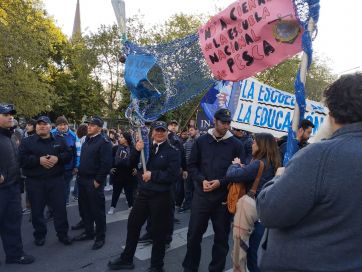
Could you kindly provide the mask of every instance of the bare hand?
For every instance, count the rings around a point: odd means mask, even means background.
[[[142,174],[142,178],[144,182],[149,182],[147,181],[151,180],[151,172],[149,171],[147,171]]]
[[[136,176],[137,174],[137,170],[135,167],[132,171],[132,176]]]
[[[209,190],[209,186],[210,188],[209,182],[206,180],[204,180],[203,183],[203,190],[204,192],[208,192]]]
[[[4,178],[3,175],[0,175],[0,184],[4,182]]]
[[[99,183],[94,180],[94,186],[96,190],[100,185]]]
[[[182,174],[183,179],[186,180],[188,176],[188,172],[187,171],[183,171]]]
[[[140,140],[138,142],[137,140],[135,147],[137,151],[140,151],[144,149],[144,142]]]
[[[114,175],[116,172],[116,168],[112,168],[110,171],[110,173]]]
[[[53,163],[53,167],[56,163],[57,165],[58,160],[59,160],[57,156],[51,155],[50,155],[48,160],[52,163]]]
[[[74,168],[72,171],[73,176],[74,175],[77,175],[78,171],[78,168]]]
[[[275,176],[279,176],[283,175],[284,171],[285,171],[285,167],[279,167],[276,172]]]
[[[234,158],[234,161],[233,159],[232,164],[241,164],[240,158],[236,158],[238,157]]]
[[[44,168],[49,169],[53,167],[55,165],[50,161],[48,156],[43,156],[41,157],[40,158],[40,166],[41,164]]]
[[[220,181],[218,180],[211,180],[213,181],[209,181],[209,186],[207,191],[205,192],[210,192],[218,188],[219,186],[220,188]]]

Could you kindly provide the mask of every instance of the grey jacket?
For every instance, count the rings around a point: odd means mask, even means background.
[[[362,271],[362,123],[354,123],[343,127],[334,133],[331,139],[310,145],[298,152],[288,164],[283,175],[275,178],[266,184],[257,199],[257,207],[259,216],[263,225],[270,229],[267,236],[265,235],[260,247],[258,256],[260,268],[262,272],[283,271],[326,271],[330,272],[339,271]]]

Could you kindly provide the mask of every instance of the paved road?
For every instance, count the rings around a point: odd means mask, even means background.
[[[111,259],[119,255],[122,249],[125,244],[127,220],[129,212],[126,203],[124,195],[121,195],[115,215],[107,215],[107,232],[106,243],[104,247],[97,251],[91,250],[92,241],[76,242],[70,246],[65,246],[58,242],[54,231],[53,222],[48,222],[48,233],[46,239],[46,244],[42,247],[35,246],[33,242],[32,231],[33,231],[28,214],[24,215],[22,231],[24,248],[26,252],[35,256],[37,261],[34,264],[25,266],[4,264],[4,254],[1,247],[0,252],[0,258],[2,262],[0,266],[0,271],[9,272],[63,272],[67,271],[94,272],[108,271],[107,266],[107,262]],[[182,271],[182,262],[186,252],[186,237],[189,218],[189,213],[175,215],[181,222],[175,225],[175,229],[171,246],[166,253],[165,262],[165,267],[166,271],[175,272]],[[213,238],[213,233],[210,225],[202,242],[202,257],[199,271],[208,271],[207,267],[211,259],[211,250]],[[142,247],[138,247],[134,261],[136,267],[133,271],[145,271],[149,266],[151,246]],[[78,208],[76,202],[72,202],[68,209],[68,218],[71,225],[74,225],[78,220]],[[106,196],[107,202],[106,207],[109,208],[110,204],[110,192]],[[229,270],[231,266],[230,256],[227,260],[226,270]],[[81,231],[70,231],[70,236],[74,236],[81,233]]]

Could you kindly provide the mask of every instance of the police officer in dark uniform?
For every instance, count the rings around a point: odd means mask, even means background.
[[[83,219],[85,227],[85,232],[74,238],[77,241],[93,240],[95,235],[95,241],[92,248],[94,250],[100,249],[104,245],[105,241],[106,224],[105,203],[104,188],[107,176],[112,166],[112,144],[102,133],[102,129],[104,122],[100,117],[93,117],[88,122],[88,133],[81,150],[80,164],[78,173],[79,177],[79,202],[83,211]],[[94,222],[96,225],[96,230],[94,234]]]
[[[0,104],[0,235],[3,243],[3,247],[6,255],[6,263],[30,264],[30,263],[34,262],[34,257],[24,253],[21,235],[21,226],[22,214],[20,188],[20,171],[17,156],[17,151],[16,144],[11,140],[13,123],[13,116],[16,112],[14,106],[10,104]]]
[[[173,205],[172,188],[175,181],[175,173],[178,173],[180,168],[180,156],[178,151],[175,147],[171,146],[167,140],[167,126],[165,122],[161,121],[157,121],[152,124],[152,136],[153,144],[147,164],[147,171],[144,172],[139,182],[138,193],[132,210],[128,218],[126,247],[120,257],[108,263],[108,267],[112,270],[125,269],[134,269],[133,258],[135,253],[140,232],[142,226],[148,217],[152,220],[151,233],[153,240],[150,271],[158,272],[163,270],[167,232],[169,234],[173,221],[172,213]],[[140,151],[143,147],[143,142],[136,142],[136,150]]]
[[[45,242],[45,238],[47,231],[46,222],[44,218],[44,209],[47,204],[54,212],[54,224],[58,239],[62,243],[69,246],[72,242],[68,235],[68,224],[65,198],[64,165],[71,161],[72,157],[72,152],[67,145],[65,139],[60,137],[55,138],[51,133],[51,123],[49,118],[43,115],[37,119],[36,128],[36,134],[23,140],[19,148],[20,164],[23,170],[23,175],[26,176],[26,186],[31,207],[32,213],[32,222],[34,229],[35,244],[38,246],[43,246]]]

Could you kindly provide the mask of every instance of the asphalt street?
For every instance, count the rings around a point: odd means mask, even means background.
[[[120,254],[125,243],[127,230],[127,220],[129,212],[124,195],[122,194],[117,206],[115,214],[111,215],[107,215],[107,224],[106,243],[104,247],[95,251],[91,249],[94,241],[75,242],[70,246],[65,246],[58,242],[54,229],[53,221],[48,222],[48,232],[45,245],[41,247],[35,246],[32,234],[33,230],[28,214],[24,214],[22,229],[24,249],[27,253],[36,257],[36,262],[30,265],[4,265],[4,251],[0,248],[0,261],[1,259],[0,271],[13,272],[63,272],[68,271],[91,272],[99,272],[108,271],[107,264],[109,260],[116,257]],[[180,224],[175,224],[172,246],[167,250],[165,260],[165,270],[173,272],[182,271],[182,262],[186,252],[186,237],[190,213],[176,214],[176,218],[180,220]],[[211,224],[204,236],[202,244],[202,256],[199,271],[208,271],[208,265],[211,260],[211,251],[213,239],[213,234]],[[131,271],[146,271],[149,265],[151,250],[151,245],[144,246],[139,245],[134,258],[135,269]],[[68,207],[68,219],[71,226],[79,222],[77,201],[71,201]],[[111,192],[106,192],[106,201],[107,212],[110,205]],[[226,271],[231,268],[230,252],[227,260]],[[70,231],[69,234],[72,237],[81,233],[81,231]],[[231,248],[232,243],[230,239],[229,244]]]

